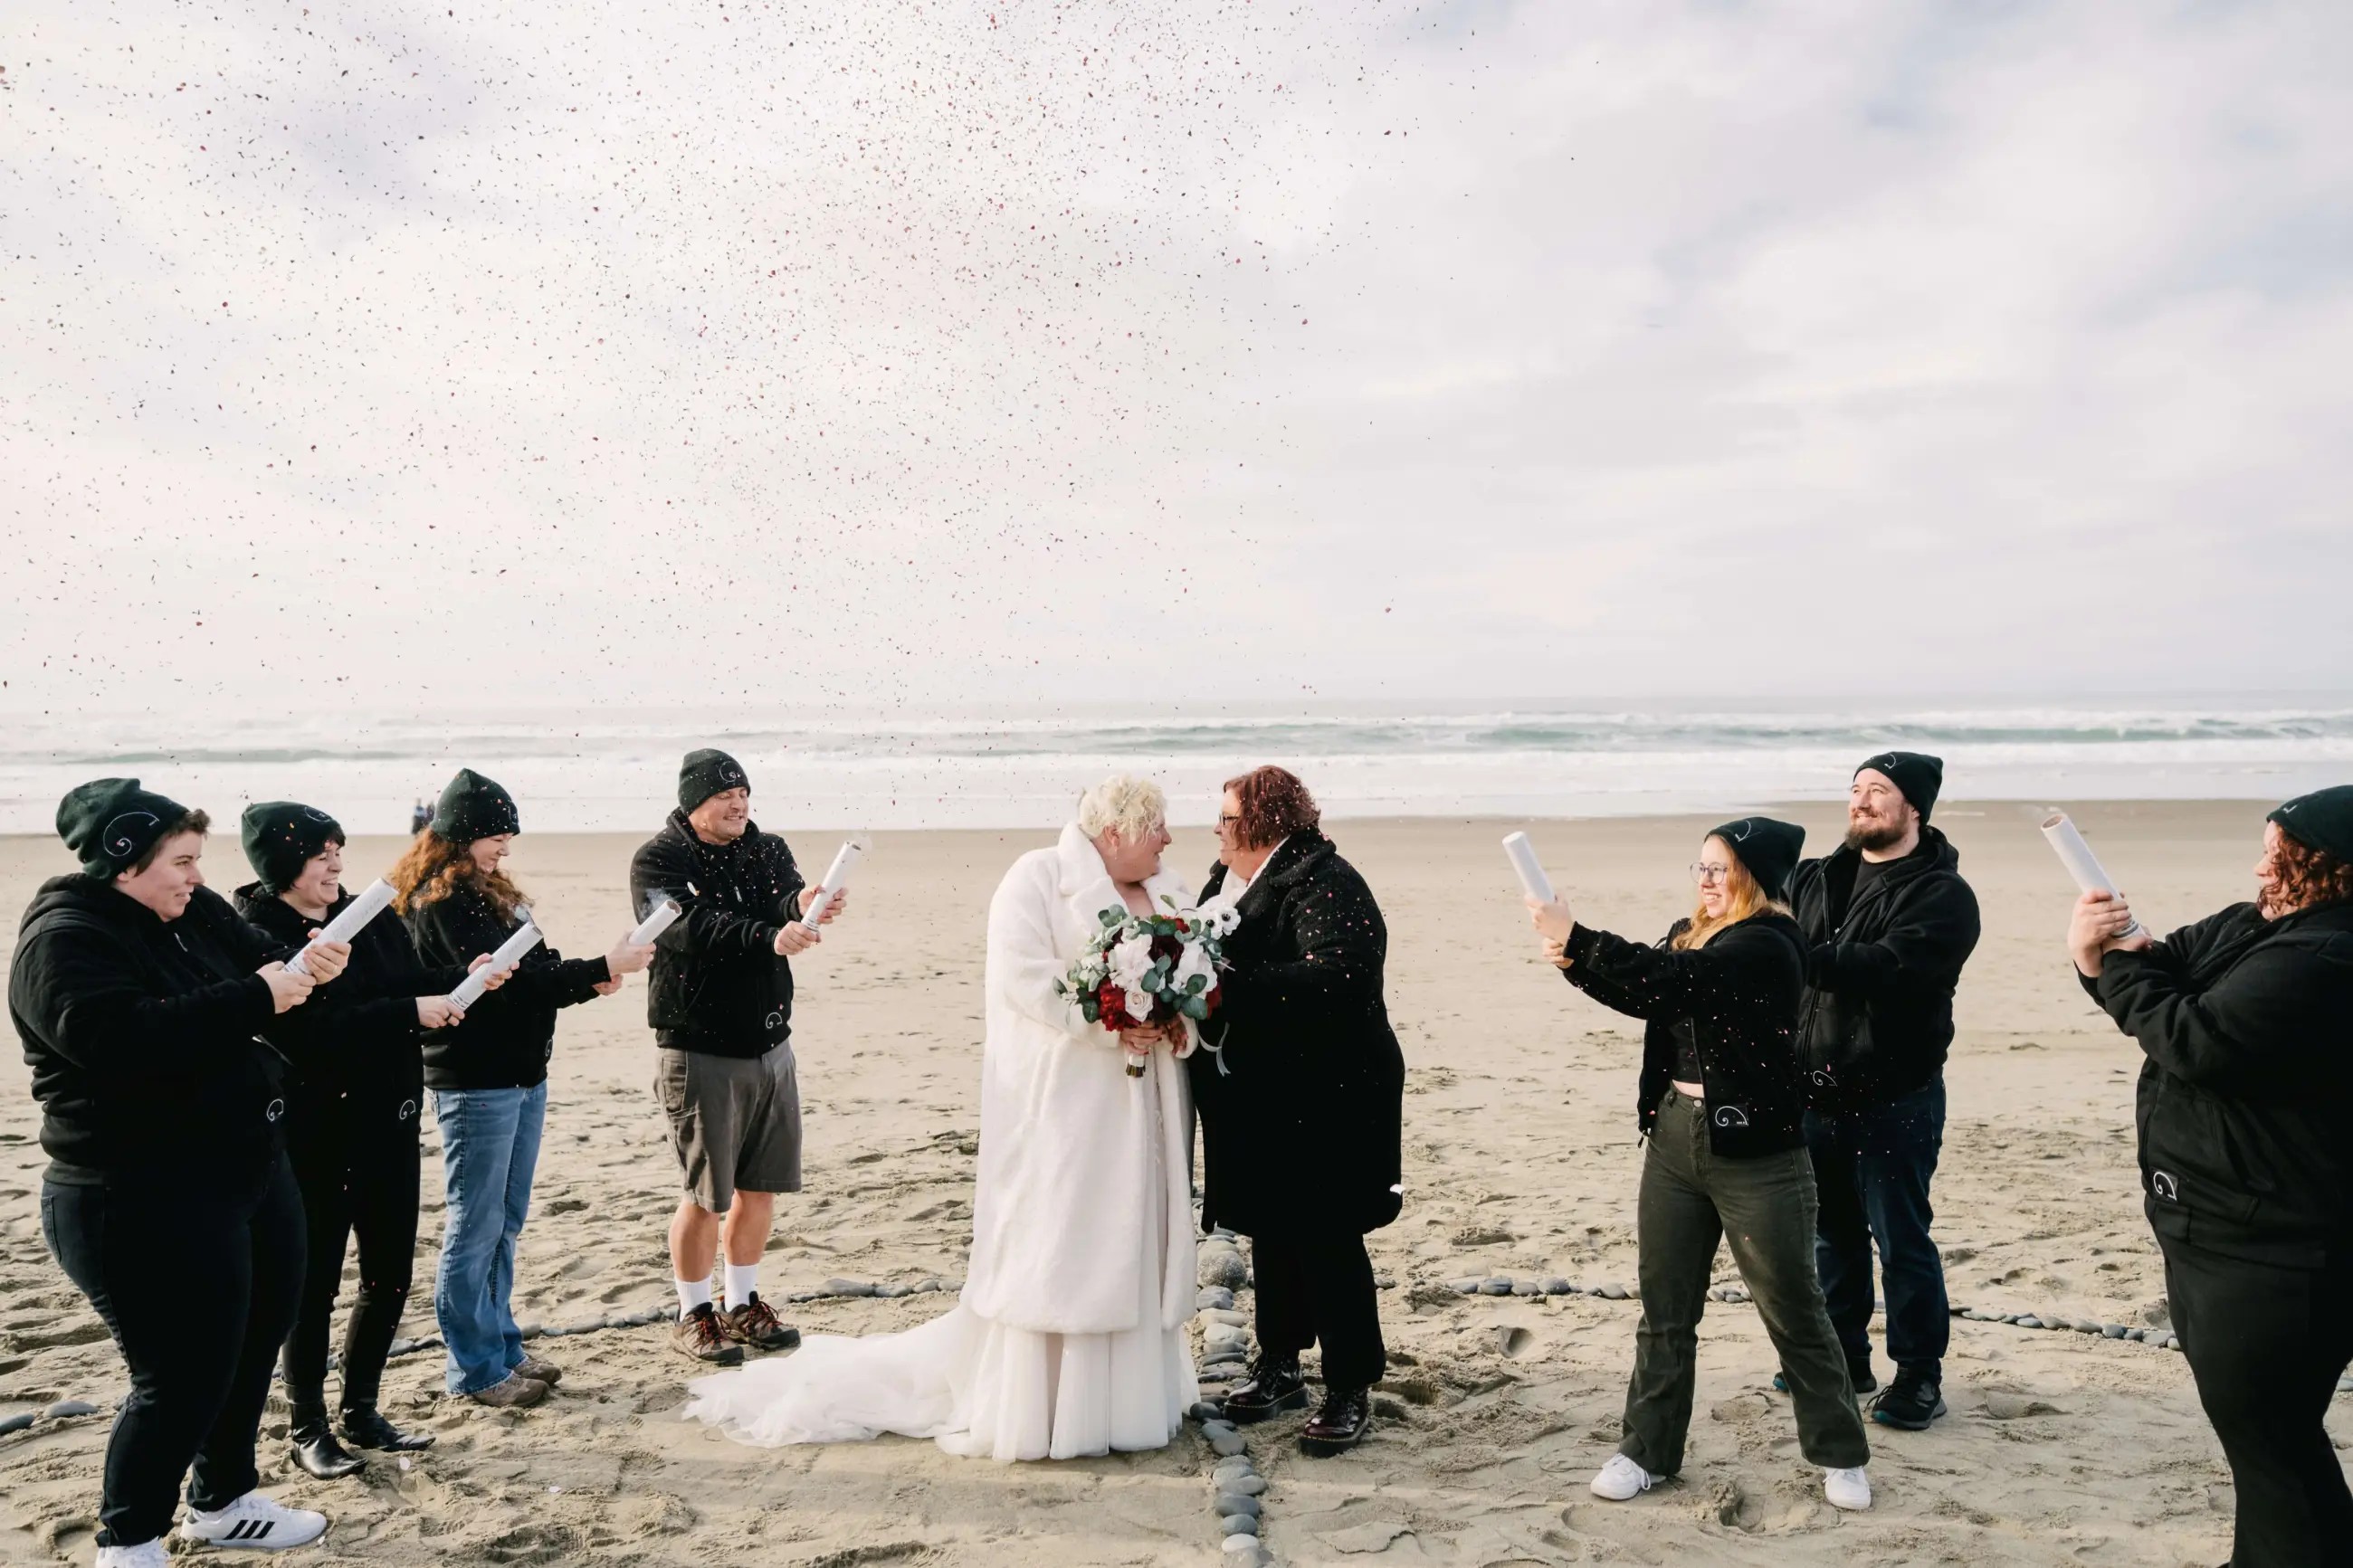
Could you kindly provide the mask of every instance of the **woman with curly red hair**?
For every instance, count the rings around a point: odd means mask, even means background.
[[[2172,1324],[2233,1475],[2237,1506],[2232,1563],[2245,1567],[2340,1562],[2353,1533],[2353,1500],[2323,1420],[2353,1352],[2353,1147],[2344,1120],[2353,1099],[2353,784],[2291,799],[2270,814],[2255,870],[2257,896],[2154,942],[2144,932],[2125,940],[2135,921],[2122,896],[2088,892],[2077,902],[2068,941],[2082,984],[2145,1052],[2136,1105],[2146,1210],[2163,1254]]]

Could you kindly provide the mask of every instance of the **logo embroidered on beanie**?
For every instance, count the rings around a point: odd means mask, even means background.
[[[160,825],[160,819],[153,814],[142,811],[121,814],[109,822],[102,835],[102,849],[111,859],[131,858],[137,851],[137,842],[132,836],[138,824]]]

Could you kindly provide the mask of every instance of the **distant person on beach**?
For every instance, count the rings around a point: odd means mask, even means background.
[[[2136,1116],[2147,1214],[2163,1256],[2171,1324],[2232,1473],[2236,1518],[2231,1563],[2240,1568],[2353,1562],[2353,1498],[2324,1420],[2353,1352],[2353,1147],[2345,1121],[2353,1099],[2353,785],[2335,786],[2288,801],[2269,814],[2254,873],[2257,896],[2153,942],[2145,931],[2125,939],[2136,920],[2125,898],[2094,891],[2078,899],[2067,940],[2082,985],[2144,1052]]]
[[[308,1256],[297,1317],[282,1357],[293,1461],[313,1478],[333,1479],[359,1471],[364,1462],[344,1449],[329,1424],[324,1394],[332,1312],[348,1247],[356,1238],[359,1279],[342,1345],[339,1368],[341,1437],[359,1448],[404,1453],[429,1447],[433,1437],[403,1433],[379,1411],[381,1377],[409,1292],[418,1221],[423,1033],[463,1021],[447,997],[470,970],[491,963],[487,950],[465,964],[427,969],[404,922],[386,910],[354,935],[350,963],[340,979],[288,1022],[298,1043],[288,1089],[288,1152],[306,1211]],[[249,922],[287,945],[297,946],[353,901],[341,886],[344,830],[332,816],[300,803],[276,800],[249,805],[241,819],[243,848],[257,879],[236,891],[236,907]]]
[[[1182,880],[1161,865],[1168,843],[1162,791],[1147,780],[1113,776],[1088,790],[1055,843],[1020,855],[989,900],[980,1078],[980,1125],[967,1279],[955,1308],[908,1331],[857,1337],[812,1335],[797,1352],[694,1380],[685,1414],[761,1446],[868,1440],[885,1431],[934,1439],[945,1452],[1008,1463],[1156,1449],[1173,1440],[1199,1394],[1187,1330],[1195,1310],[1197,1258],[1190,1220],[1190,1107],[1178,1058],[1191,1037],[1154,1027],[1106,1031],[1060,985],[1103,929],[1106,910],[1140,914],[1193,904]]]
[[[1720,826],[1704,838],[1692,869],[1698,906],[1651,947],[1577,922],[1566,900],[1526,900],[1547,959],[1598,1003],[1646,1021],[1637,1120],[1647,1141],[1638,1201],[1637,1237],[1641,1312],[1619,1451],[1591,1480],[1592,1492],[1608,1500],[1628,1500],[1681,1470],[1696,1381],[1696,1336],[1719,1244],[1727,1244],[1784,1367],[1804,1458],[1824,1469],[1824,1499],[1839,1509],[1869,1509],[1868,1440],[1814,1265],[1816,1191],[1803,1131],[1804,1093],[1796,1039],[1805,973],[1805,945],[1783,900],[1804,838],[1802,827],[1755,816]]]
[[[40,1199],[47,1247],[114,1336],[131,1375],[106,1450],[97,1551],[99,1568],[168,1568],[165,1545],[183,1478],[190,1477],[184,1540],[275,1549],[311,1542],[328,1528],[322,1513],[282,1506],[260,1491],[254,1449],[278,1349],[296,1314],[305,1255],[302,1203],[283,1150],[289,1109],[280,1047],[264,1037],[343,973],[351,950],[342,943],[313,947],[301,974],[284,965],[311,932],[283,942],[250,926],[206,885],[200,864],[210,819],[126,778],[80,784],[60,802],[56,826],[82,869],[45,881],[23,917],[9,980],[9,1006],[43,1110],[41,1142],[50,1158]]]
[[[1404,1063],[1384,1002],[1387,926],[1368,885],[1320,830],[1320,812],[1303,781],[1271,765],[1227,781],[1218,824],[1219,855],[1202,898],[1229,903],[1241,919],[1224,946],[1229,963],[1211,1050],[1195,1052],[1188,1066],[1202,1127],[1204,1170],[1201,1224],[1250,1237],[1259,1352],[1250,1377],[1223,1401],[1228,1418],[1250,1424],[1308,1405],[1301,1354],[1320,1344],[1323,1402],[1300,1430],[1300,1449],[1313,1458],[1336,1455],[1361,1443],[1372,1427],[1372,1390],[1388,1366],[1366,1235],[1395,1221],[1402,1208],[1401,1130]]]
[[[422,832],[430,825],[434,809],[419,798],[413,805],[409,832],[411,837]]]
[[[1958,978],[1980,935],[1978,905],[1949,841],[1927,822],[1942,785],[1940,758],[1894,750],[1866,760],[1852,775],[1845,843],[1829,857],[1802,862],[1792,878],[1789,899],[1807,949],[1807,982],[1799,1041],[1809,1085],[1805,1128],[1820,1204],[1815,1254],[1824,1297],[1858,1394],[1874,1389],[1868,1327],[1873,1312],[1873,1249],[1875,1241],[1884,1289],[1887,1350],[1895,1376],[1870,1406],[1875,1422],[1921,1431],[1947,1409],[1940,1393],[1942,1363],[1950,1331],[1941,1258],[1931,1234],[1931,1190],[1947,1117],[1943,1067],[1954,1033],[1952,1005]]]
[[[482,996],[460,1021],[434,1031],[423,1047],[423,1068],[443,1147],[446,1206],[434,1307],[447,1351],[448,1392],[495,1408],[537,1405],[561,1375],[560,1367],[525,1352],[511,1304],[517,1238],[525,1223],[545,1115],[547,1074],[558,1009],[617,992],[625,975],[646,967],[652,950],[622,941],[601,958],[567,960],[543,943],[530,950],[499,991]],[[501,869],[521,826],[515,803],[501,786],[470,769],[460,769],[443,790],[431,820],[387,877],[423,962],[444,971],[499,947],[527,917],[522,892]]]
[[[776,1194],[800,1191],[802,1128],[791,1020],[794,982],[790,960],[822,940],[803,918],[814,908],[828,924],[846,907],[847,890],[808,888],[785,840],[752,822],[748,777],[735,758],[704,748],[682,759],[674,809],[664,827],[637,851],[630,867],[631,900],[640,919],[665,896],[680,904],[681,916],[655,942],[647,1010],[659,1048],[655,1085],[685,1184],[668,1238],[680,1308],[670,1341],[688,1358],[712,1364],[738,1364],[745,1349],[790,1349],[800,1338],[758,1294],[757,1273],[772,1228]],[[712,1276],[714,1254],[724,1249],[723,1302],[714,1304]]]

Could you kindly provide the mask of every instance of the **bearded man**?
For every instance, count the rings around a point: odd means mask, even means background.
[[[1884,752],[1864,762],[1851,778],[1848,836],[1834,854],[1801,863],[1789,884],[1789,898],[1809,950],[1799,1037],[1809,1080],[1805,1126],[1819,1195],[1815,1259],[1827,1304],[1859,1394],[1876,1388],[1868,1330],[1875,1301],[1871,1258],[1876,1243],[1886,1305],[1886,1349],[1896,1373],[1870,1406],[1874,1421],[1905,1430],[1924,1430],[1947,1409],[1941,1396],[1941,1360],[1949,1343],[1949,1315],[1940,1255],[1931,1235],[1931,1187],[1947,1111],[1942,1070],[1954,1032],[1952,1007],[1957,979],[1981,932],[1978,905],[1949,840],[1927,822],[1943,782],[1941,759],[1907,752]]]

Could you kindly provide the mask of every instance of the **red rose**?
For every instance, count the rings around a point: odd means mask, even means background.
[[[1099,1020],[1104,1028],[1113,1031],[1134,1026],[1134,1021],[1130,1018],[1124,1008],[1124,992],[1113,979],[1106,978],[1099,986],[1096,995],[1099,1012]]]

